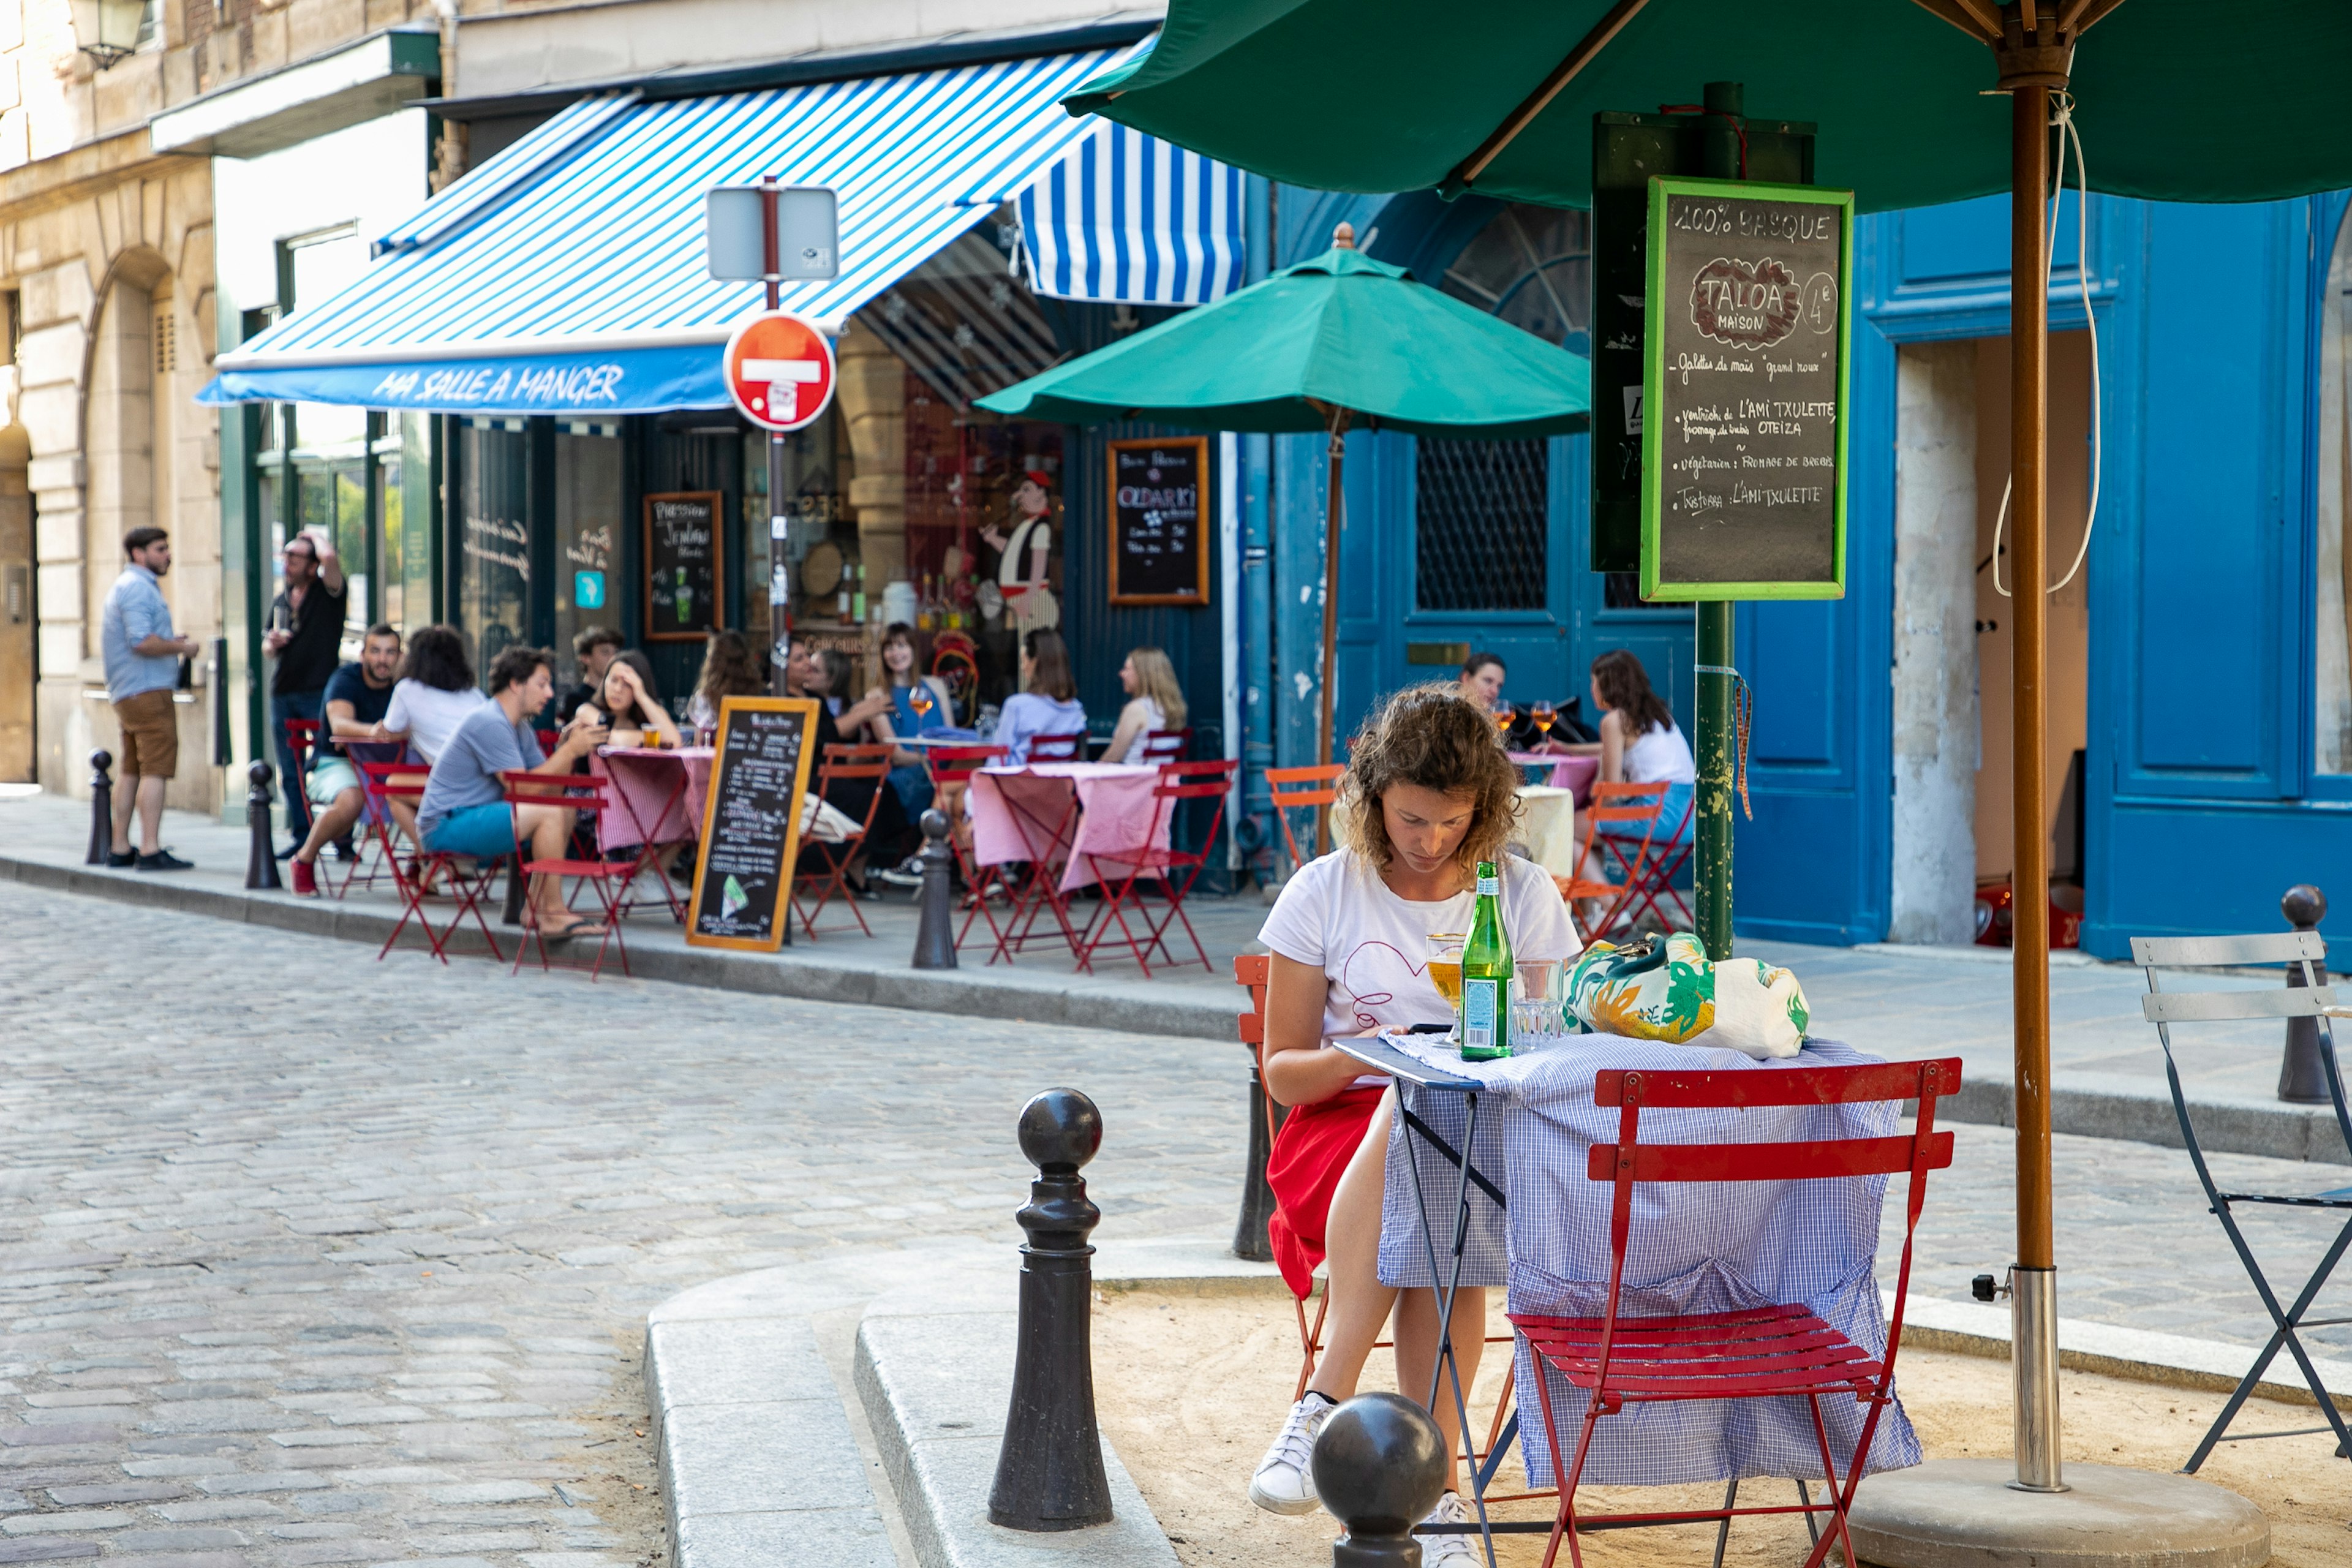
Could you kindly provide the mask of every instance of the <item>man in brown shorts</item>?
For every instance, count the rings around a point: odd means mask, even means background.
[[[129,563],[110,589],[103,609],[100,641],[110,696],[121,727],[120,778],[113,793],[110,866],[149,871],[177,870],[191,867],[159,844],[164,793],[177,765],[176,720],[173,705],[180,657],[194,657],[200,647],[194,639],[175,637],[159,581],[171,566],[171,546],[163,530],[142,526],[124,537]],[[134,853],[129,835],[134,803],[140,821],[139,844]]]

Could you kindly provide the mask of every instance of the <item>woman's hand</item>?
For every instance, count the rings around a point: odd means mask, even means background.
[[[635,670],[627,664],[616,662],[607,669],[605,679],[608,684],[617,679],[632,698],[641,698],[644,694],[644,689]]]

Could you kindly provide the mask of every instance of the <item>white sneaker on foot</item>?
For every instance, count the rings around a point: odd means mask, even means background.
[[[1319,1394],[1308,1393],[1294,1405],[1282,1428],[1252,1477],[1247,1492],[1252,1501],[1264,1510],[1285,1515],[1303,1515],[1315,1511],[1319,1506],[1309,1463],[1316,1440],[1336,1405]]]
[[[1475,1514],[1454,1491],[1447,1490],[1422,1523],[1432,1525],[1457,1524],[1473,1526],[1473,1533],[1451,1533],[1414,1536],[1421,1547],[1423,1568],[1486,1568],[1486,1561],[1475,1532]]]

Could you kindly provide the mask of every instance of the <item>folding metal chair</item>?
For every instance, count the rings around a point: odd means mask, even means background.
[[[1153,792],[1154,810],[1150,827],[1140,844],[1084,856],[1103,892],[1103,904],[1080,941],[1076,963],[1081,972],[1091,973],[1094,954],[1108,941],[1133,952],[1146,979],[1150,979],[1149,953],[1157,948],[1170,963],[1164,936],[1170,925],[1181,922],[1205,970],[1214,970],[1182,910],[1182,900],[1197,879],[1214,843],[1239,762],[1232,760],[1162,763]],[[1197,852],[1173,847],[1171,819],[1180,801],[1212,798],[1218,803]],[[1160,882],[1169,910],[1155,923],[1144,913],[1136,894],[1136,883],[1146,879]],[[1125,910],[1133,907],[1145,931],[1139,938],[1127,923]],[[1171,825],[1171,847],[1157,847],[1162,824]],[[1122,933],[1114,942],[1108,933],[1114,922]]]
[[[1003,761],[1008,753],[1003,746],[975,744],[923,748],[924,765],[941,809],[952,820],[959,815],[969,816],[962,804],[974,773]],[[994,868],[976,868],[967,845],[951,830],[949,842],[971,903],[955,941],[959,949],[965,943],[975,917],[985,920],[994,945],[1001,948],[1004,935],[987,906],[988,882],[998,879]]]
[[[404,743],[396,742],[374,742],[349,740],[341,742],[347,759],[361,774],[363,801],[359,826],[360,840],[357,851],[334,890],[337,899],[344,899],[354,885],[374,886],[378,881],[396,881],[398,847],[394,839],[395,825],[377,776],[369,772],[369,763],[354,748],[366,747],[380,752],[389,751],[393,755],[377,764],[394,773],[404,769],[420,778],[428,771],[420,763],[403,763],[396,759],[404,752]]]
[[[1647,862],[1669,784],[1655,783],[1595,783],[1592,805],[1583,812],[1577,837],[1575,876],[1554,879],[1573,916],[1575,904],[1583,901],[1606,901],[1608,908],[1583,935],[1588,944],[1613,930],[1624,915],[1639,884],[1633,868]],[[1586,868],[1599,861],[1601,870],[1612,858],[1626,875],[1621,882],[1586,876]],[[1630,857],[1625,849],[1636,829],[1643,835]],[[1622,825],[1622,831],[1603,835],[1600,830],[1602,824]]]
[[[1346,772],[1343,763],[1264,769],[1275,814],[1287,847],[1294,869],[1313,858],[1302,854],[1289,821],[1292,809],[1327,807],[1336,800],[1337,784]]]
[[[2257,1434],[2238,1441],[2330,1431],[2338,1438],[2337,1457],[2352,1457],[2352,1430],[2314,1367],[2299,1331],[2352,1322],[2352,1317],[2312,1318],[2305,1315],[2352,1242],[2352,1185],[2305,1194],[2222,1190],[2214,1180],[2192,1122],[2168,1033],[2174,1024],[2314,1018],[2332,1106],[2347,1159],[2352,1159],[2352,1127],[2329,1020],[2352,1014],[2336,1002],[2324,967],[2325,943],[2316,931],[2236,936],[2132,939],[2133,959],[2146,971],[2148,991],[2142,1003],[2145,1018],[2156,1026],[2164,1053],[2168,1082],[2186,1149],[2207,1199],[2274,1324],[2274,1331],[2181,1470],[2194,1474],[2212,1451],[2283,1346],[2288,1350],[2328,1424],[2325,1428]],[[2242,1203],[2336,1213],[2345,1222],[2293,1304],[2283,1308],[2231,1211]],[[2299,968],[2301,985],[2224,992],[2161,993],[2158,970],[2285,963]]]
[[[581,812],[607,805],[610,779],[595,775],[507,770],[499,774],[512,823],[520,874],[526,879],[520,913],[525,934],[537,950],[543,973],[553,967],[585,969],[593,982],[598,977],[608,949],[616,951],[625,977],[629,972],[617,900],[634,868],[630,862],[591,858],[532,858],[519,818],[521,808],[543,805]],[[593,889],[601,907],[604,931],[592,963],[551,963],[530,884],[543,877],[575,879],[574,899],[580,887]],[[524,942],[520,939],[510,973],[518,973],[524,954]]]
[[[393,948],[412,918],[425,935],[432,956],[446,964],[448,947],[465,919],[470,916],[484,937],[493,962],[504,961],[504,955],[479,909],[505,857],[495,857],[473,863],[470,872],[457,855],[420,849],[413,858],[393,853],[391,859],[395,889],[404,904],[402,915],[378,952],[381,962]],[[362,773],[371,780],[371,789],[387,800],[403,800],[413,811],[421,802],[425,789],[425,771],[412,763],[361,763]],[[455,907],[446,926],[436,931],[425,906],[427,888],[436,876],[446,878]]]
[[[1173,730],[1155,730],[1147,732],[1143,739],[1143,748],[1140,762],[1153,765],[1184,760],[1191,750],[1194,731],[1190,726]]]
[[[1848,1512],[1879,1420],[1889,1404],[1927,1173],[1953,1163],[1953,1134],[1934,1130],[1936,1100],[1960,1086],[1961,1061],[1958,1058],[1872,1066],[1676,1073],[1609,1069],[1596,1075],[1594,1103],[1621,1109],[1618,1142],[1590,1148],[1588,1177],[1612,1185],[1610,1272],[1601,1318],[1511,1314],[1538,1361],[1538,1397],[1560,1500],[1542,1565],[1551,1568],[1563,1539],[1580,1568],[1580,1531],[1656,1526],[1759,1515],[1831,1513],[1832,1527],[1818,1534],[1803,1568],[1818,1568],[1833,1542],[1850,1564],[1859,1562],[1847,1530]],[[1728,1312],[1630,1317],[1620,1314],[1637,1184],[1684,1182],[1785,1182],[1907,1173],[1906,1234],[1883,1359],[1876,1359],[1801,1304],[1765,1304]],[[1765,1398],[1807,1400],[1827,1485],[1822,1503],[1736,1508],[1736,1486],[1721,1509],[1578,1517],[1574,1498],[1599,1421],[1633,1404]],[[1733,1109],[1893,1102],[1916,1099],[1913,1135],[1810,1142],[1669,1144],[1639,1142],[1643,1108]],[[1822,1396],[1854,1398],[1868,1410],[1842,1477],[1822,1416]],[[1563,1455],[1550,1372],[1586,1394],[1572,1458]]]
[[[872,783],[867,807],[856,833],[839,843],[803,840],[800,848],[801,862],[815,864],[814,870],[795,869],[793,880],[793,903],[811,941],[816,938],[814,922],[829,900],[839,895],[867,938],[873,935],[846,884],[846,868],[870,831],[891,766],[890,758],[894,747],[888,744],[832,744],[824,747],[812,792],[823,799],[829,796],[832,783],[862,779]],[[816,900],[813,909],[802,909],[802,891],[814,890]]]
[[[1028,759],[1029,763],[1074,762],[1085,760],[1085,749],[1088,737],[1085,731],[1074,731],[1064,734],[1034,736],[1029,742]]]

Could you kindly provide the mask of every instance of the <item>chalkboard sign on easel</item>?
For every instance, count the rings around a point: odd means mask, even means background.
[[[788,939],[790,879],[799,848],[799,826],[814,748],[816,702],[812,699],[730,698],[722,700],[686,932],[688,943],[773,952]]]
[[[723,581],[725,509],[721,492],[649,493],[645,499],[645,603],[648,641],[698,641],[707,632],[724,627]]]
[[[1208,437],[1180,437],[1108,442],[1109,519],[1109,603],[1116,605],[1206,605],[1209,602],[1209,558],[1204,504],[1209,493]]]
[[[1835,598],[1843,595],[1846,419],[1853,194],[1747,182],[1661,178],[1651,181],[1643,466],[1642,597],[1654,601]]]

